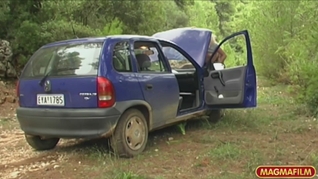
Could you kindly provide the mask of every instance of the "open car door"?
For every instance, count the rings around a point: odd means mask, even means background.
[[[256,107],[257,103],[257,95],[256,74],[253,62],[252,50],[249,35],[247,29],[233,34],[224,39],[219,45],[219,46],[214,52],[211,58],[216,54],[217,49],[224,43],[230,39],[240,35],[245,35],[247,62],[245,66],[240,66],[232,68],[220,69],[216,69],[212,67],[212,69],[208,69],[208,66],[214,66],[212,65],[206,64],[206,74],[204,78],[204,95],[206,105],[212,108],[241,108]]]

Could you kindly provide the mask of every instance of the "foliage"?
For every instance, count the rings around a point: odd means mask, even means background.
[[[8,40],[11,44],[14,52],[13,57],[22,67],[25,64],[28,58],[41,46],[47,43],[71,38],[82,37],[109,35],[125,33],[142,34],[150,35],[158,31],[173,28],[185,26],[188,24],[188,17],[182,9],[190,3],[183,0],[178,0],[176,5],[175,1],[163,1],[154,2],[138,0],[134,1],[118,1],[114,0],[106,1],[98,0],[94,1],[84,0],[60,0],[45,1],[43,0],[26,0],[22,2],[21,0],[2,0],[0,6],[0,27],[0,39]]]
[[[257,1],[250,3],[248,11],[244,12],[246,20],[241,20],[241,27],[245,26],[250,30],[252,38],[253,48],[256,65],[259,74],[263,75],[278,82],[292,85],[292,88],[296,94],[299,103],[306,104],[316,117],[318,113],[318,96],[316,92],[318,88],[318,72],[316,68],[318,64],[317,52],[318,48],[316,41],[318,34],[317,30],[318,24],[315,20],[318,16],[315,10],[318,6],[318,2],[314,1],[299,1]]]

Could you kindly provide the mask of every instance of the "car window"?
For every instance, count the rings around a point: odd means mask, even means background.
[[[137,61],[138,69],[139,72],[155,73],[169,72],[168,68],[167,67],[164,62],[165,58],[162,54],[163,53],[159,53],[159,47],[154,43],[146,42],[148,43],[144,46],[140,46],[142,47],[136,46],[138,47],[134,49],[135,55]]]
[[[166,46],[162,48],[163,50],[163,52],[166,57],[167,58],[172,70],[185,69],[195,68],[185,56],[180,52],[174,48],[169,46]]]
[[[103,43],[80,43],[78,44],[74,44],[60,45],[43,48],[40,49],[31,57],[30,62],[26,67],[21,77],[40,77],[48,74],[51,76],[58,76],[81,75],[97,75],[99,63],[99,58],[101,50]]]
[[[130,72],[132,71],[130,55],[129,46],[129,42],[125,42],[120,42],[116,44],[115,45],[113,51],[113,66],[116,71],[121,72]]]

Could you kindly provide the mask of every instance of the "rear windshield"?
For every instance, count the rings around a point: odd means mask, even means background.
[[[99,58],[101,50],[103,43],[89,43],[71,44],[54,46],[40,49],[34,54],[30,60],[30,63],[26,67],[21,77],[25,78],[34,77],[41,77],[45,75],[52,76],[58,76],[97,75],[99,63]]]

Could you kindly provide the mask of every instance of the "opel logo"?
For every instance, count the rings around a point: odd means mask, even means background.
[[[50,92],[51,90],[51,84],[49,80],[46,80],[44,84],[44,91],[46,92]]]

